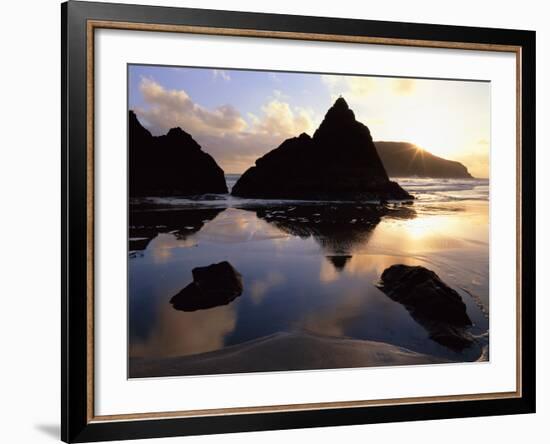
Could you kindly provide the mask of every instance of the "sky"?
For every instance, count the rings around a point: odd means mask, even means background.
[[[226,173],[243,173],[259,157],[278,146],[285,140],[305,132],[312,136],[327,111],[339,95],[343,96],[359,121],[368,126],[375,141],[403,141],[412,143],[436,155],[463,163],[474,177],[486,178],[489,174],[490,124],[490,83],[486,82],[338,75],[332,74],[298,73],[136,65],[130,65],[128,71],[129,108],[135,111],[141,123],[155,135],[165,134],[169,129],[178,126],[190,134],[201,145],[202,149],[212,155]]]

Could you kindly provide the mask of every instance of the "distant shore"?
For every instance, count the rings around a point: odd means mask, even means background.
[[[230,374],[234,373],[347,368],[446,363],[451,362],[445,359],[420,353],[382,342],[344,338],[337,338],[302,332],[281,332],[215,351],[180,357],[158,358],[129,358],[129,378],[195,375]]]

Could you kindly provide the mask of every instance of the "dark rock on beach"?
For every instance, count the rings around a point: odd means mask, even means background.
[[[402,142],[376,141],[375,144],[379,155],[386,170],[387,174],[391,177],[409,177],[414,176],[419,177],[442,178],[454,178],[469,179],[473,178],[464,165],[459,162],[445,159],[434,155],[429,152],[410,143]]]
[[[433,271],[421,266],[411,266],[399,264],[385,269],[381,277],[381,288],[393,299],[410,307],[413,312],[418,315],[460,326],[471,325],[471,321],[466,313],[466,307],[459,294],[440,279]]]
[[[142,126],[134,112],[129,111],[129,160],[130,182],[129,187],[131,196],[157,195],[193,195],[211,193],[228,193],[223,171],[209,154],[205,153],[191,135],[179,128],[171,128],[166,135],[155,137],[146,129]]]
[[[409,200],[413,198],[395,182],[390,181],[375,147],[368,127],[357,121],[353,112],[341,96],[328,111],[323,121],[312,137],[304,133],[297,137],[285,140],[280,146],[256,160],[255,166],[248,169],[240,178],[232,189],[232,195],[255,198],[326,199],[338,199],[361,200],[375,199],[382,200]]]
[[[174,296],[171,298],[170,302],[175,309],[185,311],[193,311],[211,308],[222,305],[226,305],[242,294],[243,289],[242,276],[229,262],[224,261],[219,263],[210,265],[205,267],[197,267],[192,270],[193,281]]]
[[[474,339],[465,331],[472,323],[466,311],[466,306],[458,293],[446,284],[432,271],[421,266],[411,266],[399,264],[387,268],[382,274],[379,288],[392,299],[404,305],[414,319],[426,329],[433,340],[454,350],[459,351],[471,345]]]

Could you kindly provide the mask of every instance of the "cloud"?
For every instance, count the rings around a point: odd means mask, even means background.
[[[481,178],[487,178],[489,174],[489,155],[488,148],[486,145],[483,150],[475,149],[475,148],[468,152],[466,147],[463,152],[457,155],[452,159],[460,162],[467,166],[468,170],[474,177]]]
[[[231,79],[230,75],[224,70],[214,69],[212,72],[213,78],[214,80],[221,79],[224,81],[229,82]]]
[[[280,145],[285,139],[297,136],[303,132],[311,132],[315,129],[313,111],[298,107],[292,107],[283,100],[283,96],[275,92],[261,108],[260,113],[247,115],[248,122],[237,109],[230,105],[223,105],[210,109],[195,103],[185,90],[171,90],[164,87],[153,79],[148,77],[142,77],[139,88],[146,105],[134,110],[142,123],[155,135],[165,134],[170,128],[179,127],[192,135],[206,152],[210,153],[226,172],[242,172],[253,164],[257,158]]]
[[[241,131],[246,127],[246,123],[237,110],[229,105],[223,105],[212,110],[207,109],[194,103],[184,90],[168,90],[151,78],[143,77],[140,84],[140,90],[148,108],[136,110],[137,114],[144,119],[147,126],[156,135],[163,134],[171,128],[179,126],[192,134],[208,130],[219,133]]]
[[[415,91],[417,84],[415,79],[351,76],[323,75],[322,80],[328,87],[333,97],[341,94],[348,98],[358,100],[378,93],[402,95],[410,95]]]
[[[379,87],[379,83],[377,78],[369,77],[356,77],[346,76],[326,75],[322,75],[322,81],[327,85],[333,96],[344,95],[358,97],[365,97],[375,92]]]
[[[407,79],[403,78],[401,79],[393,79],[392,86],[392,90],[396,93],[402,95],[407,95],[411,94],[415,91],[416,87],[416,81],[413,79]]]
[[[262,107],[263,115],[260,117],[252,116],[254,123],[253,131],[257,133],[277,135],[287,138],[292,136],[296,136],[304,132],[311,131],[313,124],[310,114],[304,108],[297,108],[293,111],[288,103],[275,99]]]

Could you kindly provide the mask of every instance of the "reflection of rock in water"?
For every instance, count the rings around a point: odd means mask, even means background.
[[[286,206],[256,209],[256,213],[258,217],[276,226],[284,232],[305,239],[313,237],[327,254],[327,259],[334,265],[337,270],[342,271],[348,261],[355,246],[367,244],[374,230],[383,217],[406,218],[413,218],[416,214],[414,210],[406,206],[391,207],[383,205],[375,205],[340,204]]]
[[[205,267],[197,267],[192,270],[193,281],[179,292],[169,300],[175,309],[185,311],[193,311],[205,309],[228,304],[241,295],[243,290],[242,276],[227,260],[217,264],[212,264]]]
[[[160,233],[170,232],[180,240],[184,240],[189,236],[199,231],[206,222],[215,218],[223,209],[179,209],[176,207],[171,207],[148,205],[132,205],[130,209],[129,222],[129,250],[132,251],[144,250],[152,239],[153,239]]]
[[[466,332],[466,328],[473,324],[466,312],[466,306],[458,293],[446,284],[432,271],[420,266],[411,266],[399,264],[387,268],[382,274],[379,288],[392,299],[404,305],[414,319],[427,330],[433,340],[456,351],[460,351],[473,344],[473,338]]]
[[[129,239],[129,251],[142,251],[146,249],[151,240],[155,237],[157,233],[153,230],[149,228],[141,228],[139,229],[132,229]]]
[[[348,262],[352,257],[351,255],[329,255],[325,257],[329,260],[335,268],[335,269],[342,272]]]

